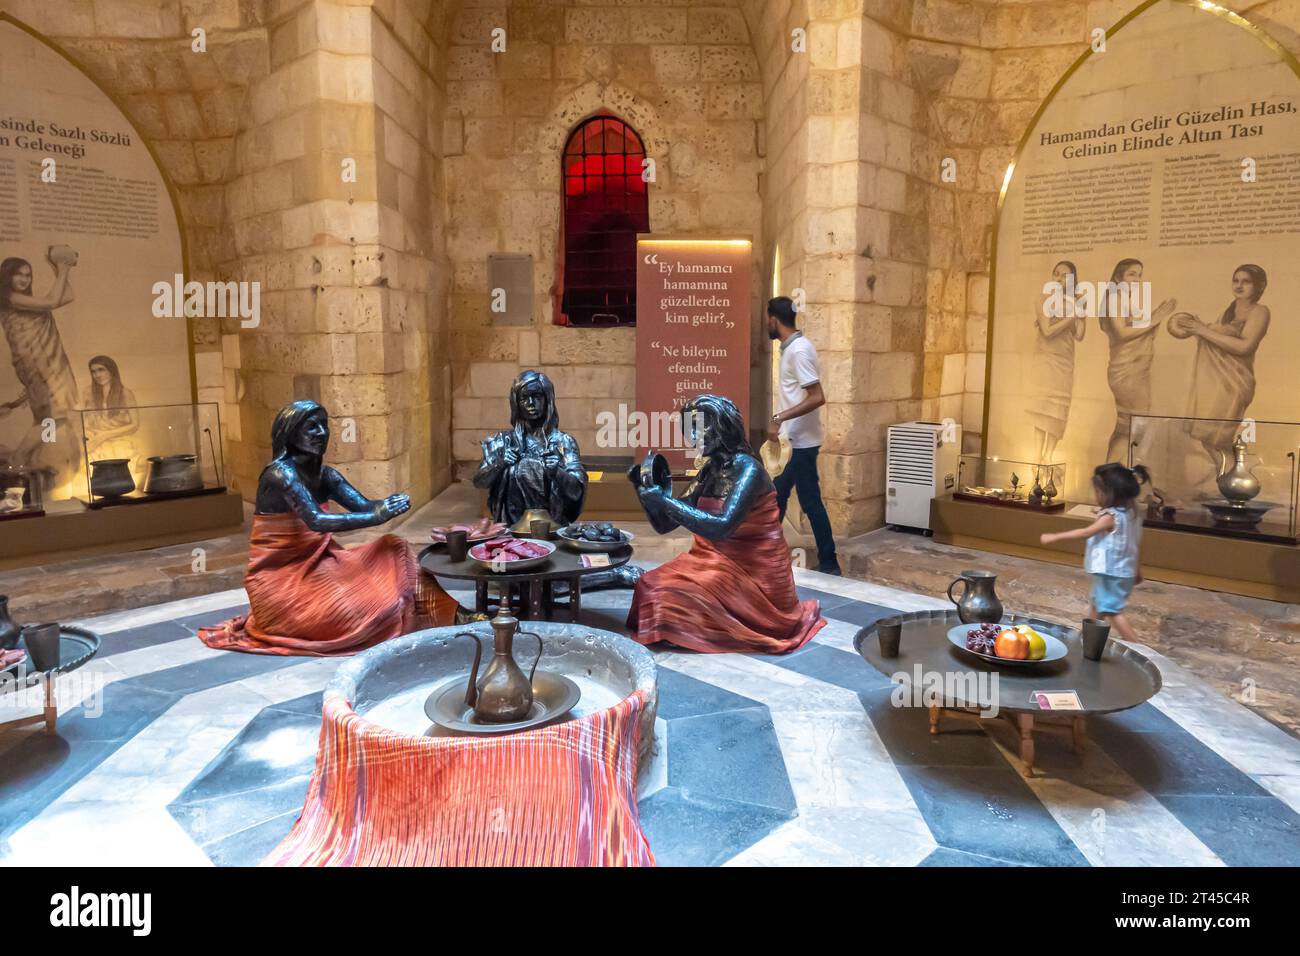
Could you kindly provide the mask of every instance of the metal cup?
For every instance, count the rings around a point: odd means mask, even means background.
[[[1083,619],[1081,631],[1083,654],[1084,658],[1091,661],[1101,661],[1109,638],[1110,624],[1104,620],[1096,619]]]
[[[31,671],[48,672],[58,667],[61,661],[60,648],[60,625],[56,623],[42,623],[23,626],[22,633],[23,642],[27,650]]]
[[[446,541],[449,559],[454,562],[460,562],[466,559],[468,552],[468,532],[464,530],[453,530],[446,533]]]
[[[901,619],[896,617],[882,619],[876,623],[876,628],[881,658],[896,658],[899,654],[902,625]]]
[[[547,519],[535,519],[530,522],[530,529],[531,535],[534,539],[547,540],[550,535],[551,522]]]

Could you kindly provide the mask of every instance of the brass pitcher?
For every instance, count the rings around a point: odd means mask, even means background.
[[[542,638],[537,633],[518,631],[519,622],[503,602],[494,618],[489,622],[494,632],[494,654],[480,680],[478,673],[482,652],[482,643],[478,635],[471,632],[462,632],[456,636],[471,636],[476,642],[475,658],[469,677],[465,700],[480,721],[496,723],[509,723],[526,719],[531,711],[533,700],[532,680],[543,652]],[[513,657],[513,643],[516,632],[535,637],[538,643],[538,653],[526,678]]]

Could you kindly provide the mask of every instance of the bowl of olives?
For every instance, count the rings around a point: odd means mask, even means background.
[[[609,522],[577,522],[560,529],[557,534],[560,541],[573,550],[583,552],[611,552],[619,550],[630,545],[633,539],[633,534],[619,529]]]

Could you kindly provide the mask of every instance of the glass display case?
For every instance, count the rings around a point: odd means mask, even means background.
[[[1025,508],[1048,512],[1059,511],[1065,507],[1064,496],[1066,465],[1062,463],[1047,463],[1041,464],[992,456],[962,455],[959,460],[957,485],[952,497],[962,500],[978,501],[995,505]]]
[[[225,491],[219,407],[218,403],[202,403],[94,409],[81,410],[86,469],[84,502],[90,509],[198,495],[219,493]]]
[[[0,521],[11,519],[29,517],[38,517],[45,514],[42,487],[43,483],[34,471],[20,466],[0,456],[0,517]]]
[[[1297,500],[1300,495],[1297,460],[1300,455],[1300,423],[1134,415],[1132,422],[1129,464],[1143,464],[1151,474],[1151,490],[1141,502],[1146,525],[1292,544],[1300,543],[1297,531]]]

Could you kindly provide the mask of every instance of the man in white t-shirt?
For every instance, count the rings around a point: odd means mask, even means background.
[[[768,331],[771,339],[780,341],[779,393],[776,397],[778,409],[768,424],[768,439],[775,440],[783,433],[792,446],[791,459],[781,474],[774,479],[782,521],[792,488],[797,491],[800,505],[813,530],[818,551],[818,572],[840,575],[832,529],[821,497],[816,458],[823,440],[820,407],[825,404],[816,349],[796,328],[796,313],[791,298],[778,297],[770,300],[767,310]]]

